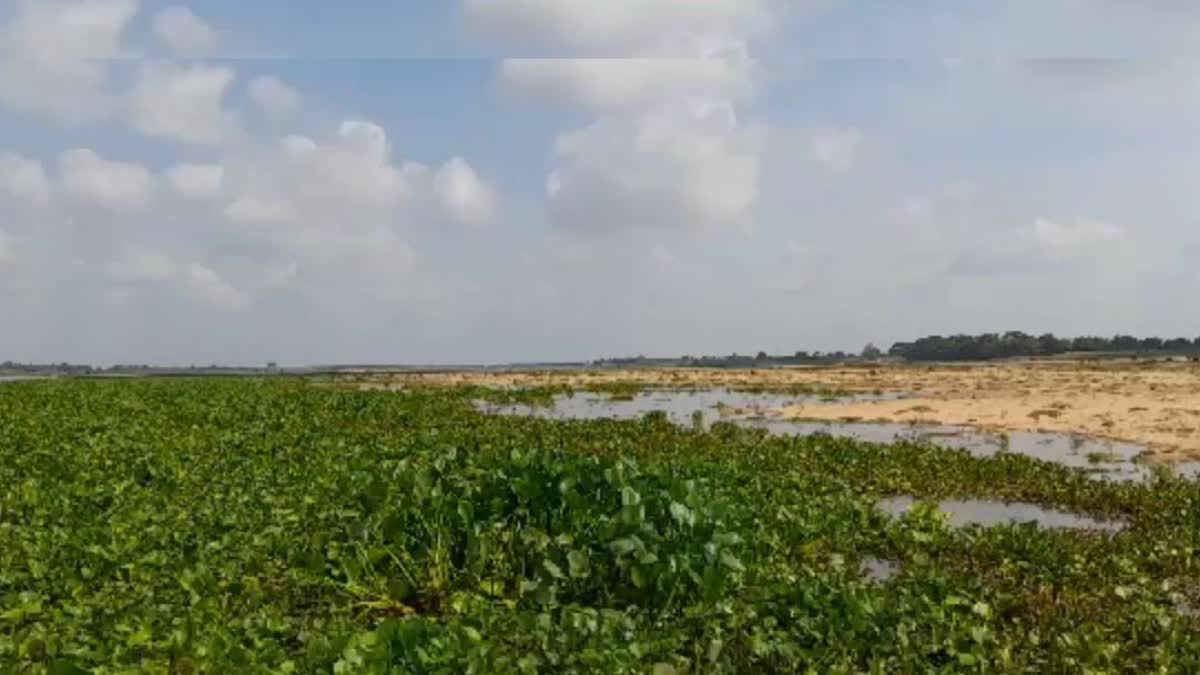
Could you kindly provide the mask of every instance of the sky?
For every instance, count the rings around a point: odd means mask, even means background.
[[[0,360],[156,364],[492,363],[629,356],[849,350],[932,334],[1018,330],[1061,334],[1200,336],[1200,316],[1188,309],[1200,286],[1200,5],[1182,0],[1012,0],[1001,3],[861,0],[357,0],[343,4],[288,0],[0,0]]]

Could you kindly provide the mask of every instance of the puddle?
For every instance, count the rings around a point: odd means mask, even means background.
[[[1101,521],[1086,516],[1045,508],[1035,504],[1018,502],[1009,503],[980,499],[966,500],[948,499],[938,503],[938,509],[950,515],[951,526],[958,527],[979,524],[984,526],[1012,523],[1036,522],[1041,527],[1057,529],[1086,529],[1116,531],[1123,529],[1124,524],[1116,521]],[[914,503],[914,498],[907,496],[886,498],[877,504],[879,509],[893,516],[901,516],[908,512]]]
[[[792,405],[830,400],[831,396],[815,394],[800,394],[796,395],[768,392],[742,392],[720,388],[714,389],[687,391],[658,391],[650,390],[637,393],[630,399],[613,398],[607,393],[583,392],[556,396],[552,406],[508,405],[479,404],[480,409],[491,414],[528,415],[553,419],[638,419],[650,412],[663,411],[673,423],[685,426],[693,426],[696,412],[700,413],[699,421],[705,428],[718,421],[782,419],[778,409]],[[832,398],[837,401],[856,402],[893,400],[903,395],[895,393],[882,394],[852,394]]]
[[[1145,481],[1153,474],[1152,468],[1135,460],[1147,450],[1142,445],[1073,434],[1018,431],[1002,433],[989,433],[966,427],[943,425],[914,425],[894,423],[855,423],[799,421],[767,425],[771,433],[809,435],[822,433],[837,437],[887,444],[899,441],[924,442],[948,448],[965,450],[977,457],[991,457],[1001,453],[1012,453],[1087,471],[1100,478],[1118,481]],[[1176,474],[1189,478],[1200,478],[1200,462],[1188,462],[1172,465]]]
[[[857,422],[798,421],[783,418],[777,410],[792,404],[824,400],[824,396],[740,392],[723,389],[688,391],[644,391],[627,400],[614,400],[605,394],[583,392],[557,396],[552,406],[542,407],[523,405],[479,405],[480,409],[493,414],[530,415],[554,419],[637,419],[652,411],[662,411],[676,424],[689,427],[697,423],[706,428],[716,421],[729,421],[781,435],[806,435],[821,434],[883,444],[905,441],[930,443],[938,446],[965,450],[978,457],[988,457],[1007,452],[1084,470],[1098,478],[1119,481],[1145,481],[1152,475],[1152,468],[1134,460],[1147,450],[1141,445],[1071,434],[1014,431],[1006,433],[990,433],[966,427],[945,425]],[[1173,472],[1188,478],[1200,478],[1200,461],[1173,465]],[[854,394],[838,400],[861,401],[895,399],[904,395],[894,392],[885,394]]]
[[[28,376],[20,375],[14,376],[4,375],[0,375],[0,384],[12,382],[18,382],[39,379],[44,379],[39,376]]]
[[[899,565],[887,560],[873,557],[865,559],[862,563],[862,575],[869,581],[879,583],[886,583],[899,574],[901,569]]]

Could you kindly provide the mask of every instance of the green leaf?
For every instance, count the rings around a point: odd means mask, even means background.
[[[573,550],[568,553],[567,557],[570,577],[578,579],[585,578],[589,575],[590,566],[587,556],[583,553],[577,550]]]
[[[722,550],[720,554],[720,563],[724,566],[735,571],[742,571],[745,569],[741,561],[731,552],[727,550]]]
[[[616,539],[610,545],[611,549],[618,555],[625,555],[641,548],[641,542],[635,537]]]
[[[672,502],[669,508],[672,518],[678,523],[682,525],[689,526],[693,524],[693,516],[691,511],[684,505],[677,502]]]
[[[543,567],[554,579],[564,579],[565,575],[560,567],[549,559],[545,559],[543,562]]]
[[[632,584],[638,588],[644,588],[648,580],[647,575],[643,572],[641,567],[635,566],[630,571]]]
[[[625,486],[622,490],[622,506],[627,507],[635,506],[641,503],[641,498],[639,493],[629,486]]]
[[[72,662],[63,660],[56,660],[50,670],[51,675],[89,675],[90,671],[86,670]]]

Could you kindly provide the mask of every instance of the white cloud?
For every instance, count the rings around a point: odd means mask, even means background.
[[[243,222],[272,222],[341,223],[346,227],[364,226],[388,220],[395,209],[413,193],[412,181],[404,166],[392,163],[386,131],[374,123],[358,120],[349,120],[342,123],[336,136],[329,141],[320,143],[304,137],[288,136],[269,155],[252,157],[227,169],[226,177],[238,197],[225,213],[232,220]]]
[[[856,129],[836,129],[821,132],[817,134],[812,143],[812,150],[814,158],[819,162],[834,170],[846,170],[854,164],[862,138],[861,132]]]
[[[191,289],[198,298],[213,307],[221,310],[238,311],[247,309],[251,303],[250,298],[244,293],[226,282],[212,269],[194,262],[187,267],[187,279]]]
[[[1029,228],[1025,228],[1019,231],[1020,237],[1054,249],[1073,249],[1118,240],[1124,237],[1124,231],[1116,225],[1102,221],[1082,218],[1066,223],[1040,218]]]
[[[124,29],[137,12],[138,0],[16,0],[16,17],[10,32],[11,46],[38,60],[49,62],[60,59],[111,58],[121,54],[120,40]],[[58,38],[62,42],[48,43],[43,38]]]
[[[21,110],[47,114],[73,121],[93,119],[109,114],[115,105],[109,90],[109,64],[104,60],[123,55],[122,36],[137,10],[138,0],[16,0],[13,22],[5,29],[0,27],[0,103]]]
[[[297,160],[313,152],[317,149],[317,143],[312,139],[304,136],[294,135],[289,135],[280,142],[286,156],[290,159]]]
[[[205,66],[179,67],[163,63],[147,63],[142,66],[129,102],[130,125],[148,135],[169,138],[195,144],[216,144],[228,137],[235,128],[235,123],[222,108],[222,99],[236,76],[230,68]]]
[[[700,3],[689,0],[619,0],[603,3],[578,0],[465,0],[466,15],[501,37],[520,39],[576,53],[614,55],[627,58],[508,59],[502,63],[499,76],[506,89],[533,99],[580,106],[598,115],[587,127],[560,135],[555,142],[555,166],[545,182],[553,221],[564,227],[596,230],[670,227],[686,231],[753,227],[758,199],[762,126],[740,122],[737,107],[755,96],[755,66],[747,42],[774,23],[765,0],[716,0]]]
[[[257,223],[288,223],[296,220],[298,216],[296,207],[287,198],[248,194],[237,199],[225,209],[224,213],[227,218],[233,222],[250,224]]]
[[[380,126],[372,122],[360,120],[346,120],[340,125],[339,134],[345,147],[360,155],[372,164],[384,164],[387,160],[390,149],[386,131]]]
[[[40,161],[27,159],[15,154],[0,152],[0,195],[7,195],[38,204],[46,203],[49,199],[50,189],[46,174]]]
[[[155,179],[147,169],[137,164],[115,162],[104,159],[90,149],[75,149],[64,153],[60,159],[63,186],[72,194],[110,208],[125,210],[135,210],[146,207],[152,199],[155,189]]]
[[[224,175],[224,167],[220,165],[190,164],[182,164],[170,168],[167,172],[167,177],[173,190],[181,197],[192,199],[201,199],[215,196],[220,192]]]
[[[153,27],[156,38],[164,45],[180,56],[199,56],[211,52],[217,44],[217,34],[211,25],[199,18],[187,7],[170,7],[160,11],[155,17]]]
[[[478,177],[474,169],[465,160],[456,157],[450,160],[439,169],[434,179],[433,190],[441,205],[455,220],[465,224],[478,226],[487,223],[492,217],[495,204],[495,197],[493,189]]]
[[[702,99],[717,97],[724,99],[745,97],[751,88],[746,62],[725,58],[608,58],[604,59],[507,59],[501,65],[501,78],[510,90],[529,97],[557,103],[566,103],[596,108],[616,108],[641,107],[667,98]]]
[[[130,253],[121,258],[106,265],[106,273],[110,279],[119,283],[131,284],[164,282],[176,279],[179,273],[178,266],[171,257],[162,253]]]
[[[753,132],[741,128],[729,106],[663,106],[631,118],[604,119],[584,129],[561,136],[556,143],[557,166],[548,181],[548,195],[556,221],[565,226],[592,229],[655,227],[702,229],[751,226],[758,193],[759,145]]]
[[[760,32],[771,27],[772,17],[764,0],[608,0],[463,0],[466,20],[477,32],[523,45],[540,42],[549,46],[589,52],[623,56],[661,50],[663,46],[689,43],[698,38]]]
[[[263,113],[274,119],[282,119],[291,115],[298,107],[300,103],[300,96],[296,90],[277,78],[268,76],[260,76],[251,81],[248,91],[252,100]]]

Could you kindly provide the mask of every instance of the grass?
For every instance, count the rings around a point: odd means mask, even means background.
[[[658,413],[637,421],[563,421],[482,415],[470,403],[483,396],[542,401],[558,390],[504,392],[471,388],[362,392],[281,380],[64,381],[6,384],[0,395],[0,673],[93,673],[835,672],[1199,672],[1197,621],[1175,608],[1200,582],[1200,487],[1165,475],[1146,485],[1091,481],[1084,472],[1009,454],[986,458],[920,444],[874,445],[827,437],[792,438],[716,422],[708,432],[674,426]],[[1122,533],[1054,531],[1023,525],[951,529],[936,511],[919,508],[896,520],[874,508],[880,497],[894,494],[1026,501],[1130,523]],[[863,578],[861,563],[877,557],[902,570],[885,584]]]

